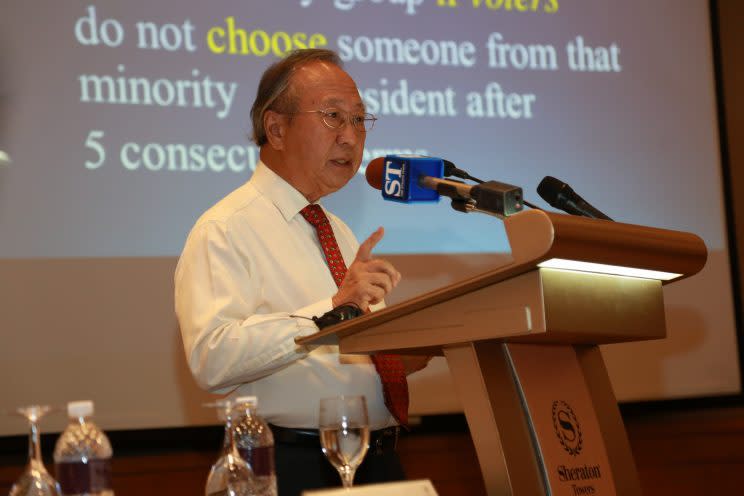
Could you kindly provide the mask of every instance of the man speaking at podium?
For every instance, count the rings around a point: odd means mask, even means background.
[[[258,396],[260,413],[274,426],[278,485],[281,494],[299,494],[302,490],[341,484],[338,475],[322,455],[317,433],[319,398],[343,395],[365,395],[372,434],[367,458],[357,473],[358,483],[403,479],[404,475],[394,449],[398,425],[407,423],[408,393],[405,375],[425,366],[426,360],[385,355],[375,357],[339,355],[337,347],[325,346],[310,349],[295,345],[295,338],[318,332],[312,319],[344,304],[356,305],[363,311],[374,310],[400,281],[400,273],[388,262],[370,255],[384,234],[381,227],[359,245],[349,227],[318,204],[319,199],[342,188],[356,174],[361,162],[366,135],[377,119],[366,112],[355,82],[341,67],[339,56],[330,50],[310,49],[293,52],[267,69],[261,79],[251,112],[254,140],[260,148],[260,161],[251,179],[201,215],[188,237],[175,273],[175,300],[187,361],[199,385],[211,392]]]

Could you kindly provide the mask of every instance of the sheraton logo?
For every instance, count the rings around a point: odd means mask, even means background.
[[[581,452],[583,445],[583,438],[581,428],[577,418],[570,405],[566,402],[561,400],[553,401],[552,410],[552,416],[554,429],[560,443],[565,450],[572,456],[576,456]]]

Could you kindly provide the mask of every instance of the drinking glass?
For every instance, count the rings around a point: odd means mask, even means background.
[[[250,496],[256,493],[255,482],[252,470],[248,464],[239,454],[235,440],[233,421],[233,404],[228,399],[207,404],[203,406],[218,408],[218,417],[225,421],[225,433],[222,451],[218,459],[211,468],[205,487],[205,496]]]
[[[61,496],[61,490],[58,483],[48,472],[42,462],[38,421],[53,408],[46,406],[34,405],[19,408],[9,414],[21,416],[27,420],[30,428],[29,440],[28,463],[20,477],[12,487],[8,496]]]
[[[368,449],[369,441],[369,424],[365,396],[341,396],[332,398],[324,398],[320,400],[319,419],[320,438],[322,450],[332,465],[338,470],[344,488],[351,488],[356,470],[361,463]]]

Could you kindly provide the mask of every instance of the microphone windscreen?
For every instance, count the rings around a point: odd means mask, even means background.
[[[564,189],[565,183],[554,177],[546,175],[537,187],[537,191],[541,198],[542,198],[549,204],[553,206],[562,190]]]
[[[370,161],[365,172],[365,176],[369,185],[380,191],[383,185],[383,172],[385,161],[385,157],[379,157]]]

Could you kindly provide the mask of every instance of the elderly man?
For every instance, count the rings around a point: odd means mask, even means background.
[[[317,431],[319,398],[343,395],[365,395],[368,405],[372,446],[356,480],[371,482],[404,478],[394,450],[398,424],[406,422],[408,398],[405,374],[425,366],[425,361],[408,361],[392,356],[369,357],[339,355],[337,347],[306,348],[297,346],[294,338],[318,332],[310,317],[321,315],[339,305],[352,304],[365,311],[377,305],[399,283],[401,275],[389,262],[372,257],[371,251],[384,235],[381,227],[360,245],[348,227],[316,202],[343,187],[355,175],[360,165],[367,131],[371,130],[376,118],[366,112],[354,80],[341,68],[341,61],[332,50],[298,50],[268,68],[262,77],[251,114],[261,160],[250,180],[212,207],[197,221],[188,238],[176,270],[176,308],[188,362],[199,385],[213,392],[258,396],[261,414],[272,424],[276,441],[277,477],[281,494],[297,494],[303,489],[338,485],[339,477],[321,454]]]

